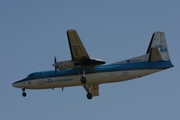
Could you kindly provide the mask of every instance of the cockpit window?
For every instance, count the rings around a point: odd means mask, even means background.
[[[34,74],[29,74],[28,77],[32,77],[33,75]]]

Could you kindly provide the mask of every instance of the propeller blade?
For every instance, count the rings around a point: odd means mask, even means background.
[[[56,56],[54,56],[54,63],[57,63]]]
[[[54,63],[57,63],[56,56],[54,56]],[[57,74],[57,67],[55,66],[54,65],[55,69],[55,74]]]

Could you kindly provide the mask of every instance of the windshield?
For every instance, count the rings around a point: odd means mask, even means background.
[[[33,75],[34,74],[29,74],[28,77],[32,77]]]

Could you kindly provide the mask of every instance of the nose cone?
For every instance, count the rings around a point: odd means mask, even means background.
[[[15,82],[11,85],[14,87],[19,88],[23,88],[24,87],[23,84],[24,83],[23,80],[22,80]]]
[[[53,66],[57,69],[59,69],[59,67],[58,63],[55,63],[51,65]]]

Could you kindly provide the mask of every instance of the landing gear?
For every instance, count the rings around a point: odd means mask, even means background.
[[[23,93],[22,94],[23,97],[26,97],[27,93],[26,95],[25,88],[22,88]]]
[[[78,70],[77,68],[77,71],[81,77],[80,81],[81,81],[82,84],[86,84],[86,83],[85,70],[83,68],[83,74],[81,74]]]
[[[80,80],[82,84],[85,84],[86,83],[86,79],[83,75]]]
[[[86,95],[89,100],[92,99],[92,94],[91,93],[87,93],[87,95]]]
[[[26,92],[23,92],[22,95],[24,97],[26,97],[27,93],[26,95]]]

